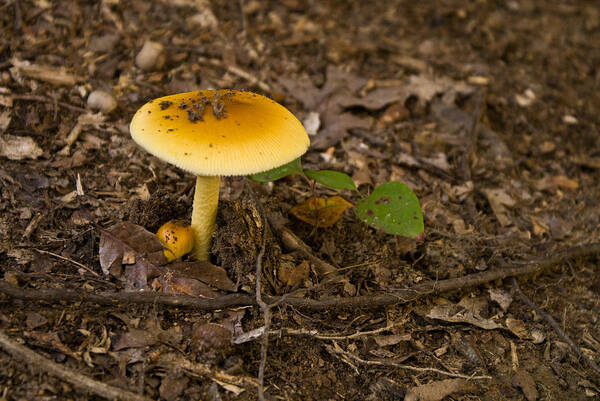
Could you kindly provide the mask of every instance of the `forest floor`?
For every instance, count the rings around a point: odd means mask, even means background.
[[[255,400],[259,393],[272,400],[598,400],[600,396],[600,34],[600,6],[597,1],[465,0],[360,2],[284,0],[280,1],[134,0],[75,1],[11,0],[0,3],[0,302],[0,400],[162,399],[167,400]],[[129,121],[145,102],[168,94],[214,88],[247,90],[267,95],[292,111],[308,129],[312,145],[302,159],[305,168],[338,170],[352,176],[360,191],[333,191],[293,175],[272,183],[247,182],[241,177],[224,178],[211,258],[193,277],[163,264],[157,274],[140,273],[146,242],[130,235],[154,231],[169,219],[189,220],[195,177],[146,154],[129,136]],[[314,228],[288,212],[311,196],[341,196],[353,204],[387,181],[402,181],[419,196],[425,223],[425,238],[419,241],[395,237],[369,227],[350,209],[330,228]],[[100,263],[101,255],[121,251],[112,271],[106,275]],[[266,310],[255,303],[258,270],[264,301],[272,304]],[[321,274],[323,265],[339,270],[329,277]],[[268,344],[261,341],[267,322]]]

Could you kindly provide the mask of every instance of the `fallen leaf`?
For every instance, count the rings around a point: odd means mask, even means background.
[[[346,136],[348,130],[357,129],[370,130],[372,125],[371,118],[359,117],[349,112],[341,113],[335,111],[331,111],[323,115],[323,127],[311,142],[311,147],[319,150],[326,149],[337,144],[342,139]]]
[[[374,339],[378,346],[383,347],[388,346],[395,345],[401,342],[411,341],[412,338],[410,334],[406,334],[402,335],[394,334],[396,335],[379,336],[375,336]]]
[[[140,328],[130,327],[128,331],[118,335],[116,339],[112,343],[112,350],[117,351],[129,348],[140,348],[160,342],[171,344],[179,344],[183,338],[180,326],[174,326],[164,331],[160,326],[160,323],[155,319],[151,318],[145,321],[145,328]]]
[[[497,189],[482,189],[482,191],[486,196],[495,215],[499,223],[503,226],[507,226],[513,223],[508,217],[507,212],[505,206],[513,207],[516,203],[514,200],[505,190],[496,188]]]
[[[31,137],[25,137],[9,135],[3,135],[0,139],[0,155],[11,160],[36,159],[43,154],[43,151]]]
[[[61,352],[74,358],[80,361],[80,357],[75,353],[70,350],[60,339],[57,332],[53,331],[49,332],[45,331],[41,332],[37,331],[30,332],[26,330],[23,334],[27,337],[35,340],[37,344],[41,344],[53,347]]]
[[[396,87],[378,88],[371,91],[361,98],[348,96],[344,97],[338,104],[344,108],[360,106],[369,110],[377,110],[394,103],[402,104],[410,95],[403,86],[398,86]]]
[[[528,401],[535,401],[540,396],[536,388],[535,382],[532,376],[526,371],[524,369],[518,368],[515,373],[512,379],[512,384],[522,390],[525,396]]]
[[[455,304],[451,305],[442,305],[433,307],[426,316],[427,317],[444,321],[458,323],[467,323],[487,330],[491,330],[503,327],[502,326],[490,319],[486,319],[480,316],[478,312],[471,311],[460,305]]]
[[[158,279],[162,287],[162,292],[169,294],[184,294],[197,297],[214,299],[221,295],[206,284],[196,279],[185,277],[173,277],[169,274],[162,274]]]
[[[290,212],[299,219],[307,223],[317,227],[326,228],[331,226],[337,222],[348,208],[353,206],[339,195],[327,198],[310,198],[301,204],[293,207]]]
[[[157,236],[142,227],[129,222],[119,222],[101,232],[99,251],[100,264],[104,274],[111,274],[118,278],[124,278],[129,287],[140,289],[147,287],[147,279],[160,274],[158,267],[166,263],[166,259],[163,252],[163,246]],[[123,273],[123,265],[127,265],[127,272]]]
[[[11,110],[6,110],[2,112],[0,112],[0,134],[4,133],[10,124],[12,118],[11,115]]]
[[[510,294],[502,290],[498,289],[491,288],[487,291],[490,295],[490,299],[495,302],[501,307],[503,311],[507,311],[513,299]]]
[[[477,386],[475,384],[464,379],[447,379],[410,388],[405,396],[404,401],[439,401],[451,394],[461,392],[473,392],[477,390]]]
[[[180,399],[180,396],[183,392],[188,386],[189,382],[189,378],[180,371],[178,370],[168,370],[166,375],[162,378],[160,387],[159,388],[159,393],[161,398],[167,401],[174,401]]]
[[[226,270],[221,267],[217,266],[205,261],[190,261],[186,262],[178,262],[172,263],[167,266],[167,272],[170,271],[183,276],[195,279],[219,289],[227,291],[236,291],[236,286],[235,285],[228,276]]]
[[[45,325],[48,321],[45,317],[40,314],[36,312],[28,312],[27,315],[25,323],[27,327],[28,330],[31,330],[41,326]]]
[[[469,89],[466,85],[465,87],[459,85],[454,81],[448,78],[434,78],[423,75],[411,75],[408,79],[407,83],[404,86],[406,91],[412,95],[418,97],[420,102],[424,104],[432,100],[437,94],[446,92],[451,89],[453,90],[457,89],[461,92],[469,93]]]
[[[198,348],[201,351],[226,348],[231,345],[232,335],[231,331],[222,325],[214,323],[197,322],[193,325],[191,337],[191,345]]]
[[[516,319],[508,317],[505,322],[506,326],[513,334],[522,339],[529,339],[529,333],[523,321]]]
[[[485,363],[481,357],[481,352],[476,349],[475,345],[472,340],[468,337],[459,332],[451,333],[451,341],[452,347],[473,364],[473,365],[478,366],[485,367]]]
[[[538,236],[541,236],[549,233],[549,225],[540,218],[533,216],[529,216],[530,221],[532,225],[533,233]]]
[[[144,329],[140,329],[131,328],[129,331],[118,336],[117,339],[113,341],[112,346],[113,351],[117,351],[128,348],[138,348],[147,346],[155,344],[158,340],[157,336],[152,332],[148,330]]]
[[[290,287],[295,287],[303,284],[306,279],[307,279],[310,272],[310,265],[308,261],[304,261],[299,264],[296,264],[291,261],[282,261],[277,269],[277,278],[287,286]]]

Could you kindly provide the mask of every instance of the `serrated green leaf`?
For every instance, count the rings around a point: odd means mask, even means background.
[[[398,182],[388,182],[377,187],[370,196],[360,201],[355,208],[357,214],[359,218],[371,226],[380,229],[389,234],[393,234],[413,238],[419,237],[424,232],[424,223],[419,201],[413,191],[405,184]]]
[[[323,185],[327,186],[331,188],[342,190],[343,189],[356,190],[356,186],[354,182],[351,177],[344,173],[332,170],[306,170],[305,173],[308,177]]]
[[[300,158],[298,158],[288,163],[283,165],[267,171],[255,174],[250,175],[247,177],[255,181],[264,182],[269,182],[278,180],[289,175],[302,173],[302,168]]]

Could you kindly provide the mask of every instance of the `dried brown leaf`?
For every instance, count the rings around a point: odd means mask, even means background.
[[[196,279],[185,277],[174,277],[168,274],[163,274],[159,279],[162,285],[162,292],[169,294],[184,294],[197,297],[206,298],[216,298],[221,295],[206,284]]]
[[[225,326],[214,323],[197,322],[193,325],[191,339],[191,345],[202,351],[217,349],[223,349],[228,347],[231,345],[232,333]]]
[[[11,110],[7,110],[0,112],[0,134],[4,133],[10,124],[12,118],[11,115]]]
[[[28,330],[31,330],[41,326],[45,325],[48,321],[45,317],[40,314],[36,312],[29,312],[28,314],[27,312],[26,322],[25,322]]]
[[[37,343],[52,347],[67,355],[74,357],[76,359],[80,359],[77,355],[70,350],[60,339],[57,332],[53,331],[49,332],[46,331],[42,332],[37,331],[29,332],[27,331],[23,333],[27,337],[34,339]]]
[[[9,135],[3,135],[0,139],[0,156],[5,157],[11,160],[36,159],[43,154],[43,151],[31,137],[25,137]]]
[[[502,310],[506,312],[511,304],[513,299],[511,295],[507,292],[499,289],[490,288],[488,291],[490,296],[490,299],[498,304],[502,309]]]
[[[125,280],[130,288],[146,288],[146,280],[157,275],[162,271],[158,268],[167,262],[163,253],[163,246],[156,236],[142,227],[129,222],[119,222],[101,232],[99,255],[100,262],[103,272]],[[129,265],[124,274],[123,265]]]
[[[311,142],[311,147],[319,150],[326,149],[336,144],[346,136],[348,130],[353,129],[361,129],[366,130],[370,129],[372,124],[370,118],[359,117],[349,112],[342,113],[336,112],[330,112],[323,115],[323,127]]]
[[[456,323],[468,323],[487,330],[491,330],[503,327],[502,326],[490,319],[486,319],[480,316],[478,312],[468,309],[461,305],[456,304],[454,305],[442,305],[433,307],[427,315],[430,318]]]
[[[296,264],[292,262],[288,262],[282,261],[278,267],[277,272],[277,278],[287,286],[291,287],[295,287],[302,284],[308,277],[310,270],[310,265],[308,261],[304,261],[299,264]]]
[[[512,384],[522,390],[525,396],[528,401],[535,401],[539,396],[534,379],[528,372],[518,367],[512,379]]]
[[[439,401],[448,395],[460,392],[473,392],[477,390],[476,385],[464,379],[448,379],[410,388],[405,396],[404,401]]]
[[[147,346],[155,344],[158,340],[156,334],[150,331],[145,329],[141,329],[131,328],[129,331],[118,336],[118,338],[113,342],[112,349],[116,351],[122,350],[128,348],[138,348]]]
[[[363,97],[346,96],[341,99],[338,104],[344,108],[360,106],[369,110],[377,110],[396,102],[402,104],[410,95],[405,88],[400,86],[398,87],[378,88],[369,92]]]
[[[180,396],[187,387],[189,383],[189,378],[182,373],[184,372],[169,370],[167,374],[162,378],[160,387],[159,388],[159,393],[162,399],[164,399],[167,401],[174,401],[180,399]]]
[[[506,326],[513,334],[522,339],[526,339],[529,338],[529,332],[526,327],[524,322],[522,320],[511,318],[510,317],[506,319]]]
[[[217,266],[205,261],[192,261],[190,262],[178,262],[172,263],[167,266],[167,271],[171,271],[175,273],[176,276],[183,276],[195,279],[219,289],[227,291],[236,291],[236,286],[227,275],[226,270],[221,267]]]

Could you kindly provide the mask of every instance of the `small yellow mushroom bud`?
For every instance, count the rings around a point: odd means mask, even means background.
[[[177,220],[171,220],[160,227],[157,232],[157,236],[161,242],[167,249],[164,250],[164,254],[168,261],[169,262],[180,258],[191,251],[194,245],[194,233],[191,227],[186,225],[183,221]]]

